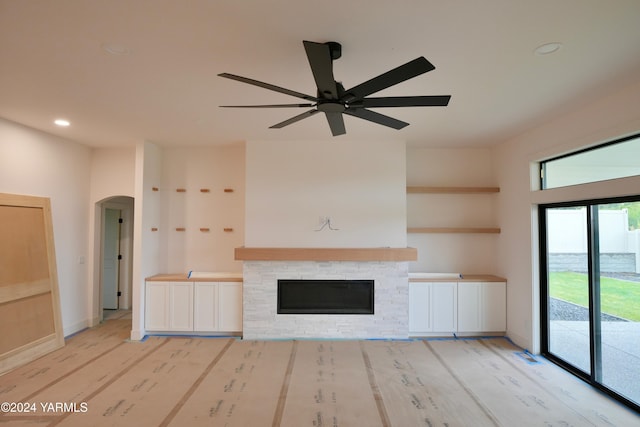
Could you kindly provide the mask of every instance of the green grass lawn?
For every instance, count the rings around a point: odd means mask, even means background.
[[[640,321],[640,283],[601,277],[601,298],[602,312],[634,321]],[[549,275],[549,282],[550,296],[583,306],[588,308],[588,294],[587,275],[585,274],[570,272],[551,272]]]

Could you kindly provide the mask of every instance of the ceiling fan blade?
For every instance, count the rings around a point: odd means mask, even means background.
[[[326,117],[328,122],[333,136],[336,136],[346,134],[346,130],[345,126],[344,119],[341,113],[331,112],[325,112]]]
[[[282,108],[305,107],[313,107],[317,104],[309,103],[302,103],[298,104],[278,104],[256,105],[223,105],[219,107],[226,108]]]
[[[387,88],[417,76],[432,70],[436,68],[424,57],[420,57],[405,64],[391,70],[352,88],[346,91],[342,99],[349,102],[360,100],[369,95]]]
[[[304,46],[311,69],[318,89],[318,93],[323,97],[329,99],[338,99],[338,94],[337,85],[333,73],[333,62],[329,45],[327,44],[307,41],[303,41]]]
[[[311,101],[315,101],[319,100],[316,97],[294,91],[274,85],[256,80],[232,74],[226,73],[222,73],[217,75],[218,76],[238,81],[260,87],[281,93],[292,96],[304,99]]]
[[[350,106],[366,108],[385,107],[414,107],[437,106],[447,106],[451,97],[449,94],[445,96],[417,96],[395,97],[365,98],[360,101],[353,102]]]
[[[271,126],[270,127],[270,128],[279,129],[294,123],[311,116],[319,112],[317,109],[312,109],[284,121]]]
[[[354,109],[348,109],[344,111],[344,113],[356,117],[398,130],[404,128],[410,124],[382,114],[369,110],[362,108],[356,108]]]

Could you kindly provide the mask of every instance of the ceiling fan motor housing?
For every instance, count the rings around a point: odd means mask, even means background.
[[[331,58],[332,60],[336,60],[340,58],[342,53],[342,47],[340,43],[336,42],[326,42],[325,44],[329,47],[330,51]]]

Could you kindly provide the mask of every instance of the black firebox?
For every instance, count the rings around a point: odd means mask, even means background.
[[[278,279],[277,314],[374,314],[374,280],[323,280],[315,279],[311,280]]]

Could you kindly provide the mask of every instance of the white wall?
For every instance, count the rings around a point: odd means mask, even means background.
[[[0,192],[47,197],[51,200],[53,226],[64,335],[68,335],[89,325],[90,319],[88,256],[89,252],[88,228],[90,220],[89,203],[89,189],[91,152],[89,148],[0,118]]]
[[[404,143],[396,141],[379,141],[357,142],[339,139],[318,142],[302,141],[293,142],[253,141],[246,143],[246,177],[245,246],[253,247],[406,247],[406,152]],[[323,231],[314,231],[321,227],[320,217],[330,217],[332,227],[340,230],[331,231],[327,225]]]
[[[135,148],[131,147],[124,147],[122,148],[96,148],[92,150],[91,163],[91,202],[95,203],[110,197],[119,196],[126,196],[133,197],[135,193]]]
[[[243,144],[234,144],[229,146],[201,148],[163,148],[162,182],[158,183],[162,202],[161,228],[160,232],[162,249],[161,264],[165,273],[184,273],[192,271],[242,272],[242,262],[234,260],[234,248],[244,245],[244,205],[245,153]],[[186,231],[176,232],[177,227],[184,227]],[[177,188],[186,189],[183,193],[175,192]],[[202,232],[200,228],[207,228],[210,230]],[[207,188],[210,192],[200,192]],[[224,192],[229,188],[234,192]]]
[[[159,232],[151,229],[159,228],[161,212],[161,203],[159,193],[152,190],[161,180],[162,149],[149,141],[136,145],[135,188],[135,196],[136,204],[134,214],[133,263],[132,304],[132,323],[131,340],[141,340],[145,336],[144,320],[145,278],[161,272],[160,252],[161,252]]]
[[[532,351],[539,351],[539,288],[537,226],[536,206],[540,203],[631,195],[640,193],[640,177],[613,180],[542,191],[531,191],[536,188],[535,162],[582,148],[640,132],[640,80],[623,91],[613,93],[523,134],[495,147],[494,166],[501,191],[498,197],[498,220],[502,230],[498,251],[498,274],[507,277],[507,319],[508,335],[518,344]]]
[[[496,274],[496,246],[500,235],[490,234],[429,234],[413,233],[408,235],[408,245],[418,249],[418,261],[410,263],[410,271],[453,273]],[[490,149],[450,149],[408,148],[407,153],[407,185],[412,186],[473,187],[497,186],[493,173],[492,162],[492,153]],[[496,194],[407,194],[407,214],[409,227],[498,227],[495,211]]]
[[[127,211],[123,215],[131,217],[129,221],[133,222],[133,203],[130,199],[123,202],[122,196],[133,198],[135,194],[135,148],[124,147],[120,148],[93,148],[91,155],[91,176],[90,207],[93,211],[90,218],[89,231],[90,246],[87,260],[92,284],[90,293],[92,325],[97,324],[100,320],[100,303],[101,245],[102,208],[101,203],[106,199],[113,199],[125,204]],[[128,283],[132,265],[131,254],[129,250],[133,227],[131,223],[123,227],[122,248],[125,264],[121,264],[121,274],[128,279],[120,283]],[[124,288],[122,301],[128,307],[130,300],[129,289]]]

